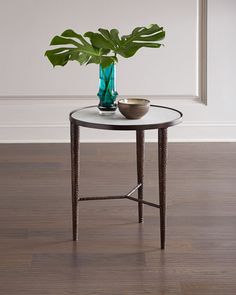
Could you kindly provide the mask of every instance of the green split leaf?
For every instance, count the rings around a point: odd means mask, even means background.
[[[97,64],[101,64],[103,68],[109,66],[110,64],[119,62],[117,56],[119,55],[125,58],[132,57],[140,49],[144,47],[151,48],[159,48],[162,44],[158,42],[165,38],[165,32],[161,26],[160,28],[157,24],[153,24],[146,27],[138,27],[134,29],[131,34],[122,36],[120,38],[118,29],[109,30],[102,28],[98,29],[98,32],[86,32],[83,36],[70,29],[66,30],[59,36],[55,36],[50,43],[51,46],[58,46],[63,45],[63,47],[58,47],[51,50],[47,50],[45,54],[53,66],[64,66],[70,61],[78,61],[81,65],[94,63]],[[71,47],[65,47],[65,45],[69,45]]]

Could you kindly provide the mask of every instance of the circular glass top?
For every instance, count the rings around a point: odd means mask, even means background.
[[[79,109],[74,111],[70,114],[70,118],[73,123],[81,126],[100,129],[121,130],[126,130],[149,129],[165,128],[181,123],[182,119],[182,113],[179,111],[171,108],[160,106],[155,105],[151,105],[149,111],[145,116],[140,119],[127,119],[120,113],[118,108],[115,114],[109,115],[100,115],[97,106],[92,106]]]

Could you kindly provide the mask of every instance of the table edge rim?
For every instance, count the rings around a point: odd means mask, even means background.
[[[80,108],[74,110],[70,112],[69,116],[70,122],[76,125],[89,128],[101,129],[112,130],[136,130],[157,129],[164,129],[181,123],[182,122],[183,114],[182,112],[176,109],[169,107],[158,105],[151,104],[150,107],[156,107],[168,109],[176,112],[180,115],[177,119],[170,121],[162,123],[151,124],[141,125],[117,125],[107,124],[97,123],[93,123],[82,121],[78,119],[73,118],[72,115],[76,112],[85,109],[94,107],[98,107],[95,105],[93,105]]]

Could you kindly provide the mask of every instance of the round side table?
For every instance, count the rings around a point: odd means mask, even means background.
[[[161,249],[165,248],[166,207],[166,177],[167,155],[167,129],[172,126],[179,124],[182,120],[182,113],[176,109],[155,105],[151,105],[148,113],[143,118],[136,120],[129,120],[123,117],[118,110],[115,114],[108,116],[99,115],[97,106],[90,106],[76,110],[70,113],[71,146],[71,168],[72,190],[72,213],[73,235],[73,240],[78,240],[78,202],[81,201],[95,200],[114,199],[128,199],[138,203],[138,221],[141,223],[143,219],[143,204],[151,206],[160,209],[160,229]],[[132,130],[136,130],[136,143],[137,165],[137,185],[129,192],[125,195],[120,196],[94,197],[80,197],[79,194],[80,172],[80,126],[91,128],[113,130],[122,130],[127,131]],[[144,200],[143,198],[144,158],[144,147],[145,145],[144,132],[149,129],[158,129],[158,159],[159,181],[159,204],[152,203]],[[138,189],[138,198],[132,197],[132,194]]]

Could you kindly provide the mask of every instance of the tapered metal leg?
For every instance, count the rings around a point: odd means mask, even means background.
[[[138,198],[139,200],[143,200],[143,185],[144,171],[143,167],[144,163],[144,151],[145,147],[144,136],[144,130],[137,130],[136,133],[136,141],[137,161],[137,180],[138,184],[142,184],[138,189]],[[143,204],[139,202],[138,205],[138,214],[139,222],[140,224],[143,220]]]
[[[73,235],[73,239],[74,241],[78,240],[78,200],[79,190],[80,162],[80,151],[79,147],[80,147],[79,131],[79,126],[75,125],[76,124],[71,123],[70,127],[71,137],[71,171],[72,193],[72,217]]]
[[[161,245],[161,249],[165,249],[165,237],[166,217],[166,175],[167,155],[167,129],[159,129],[158,132],[158,156],[159,176],[159,193],[160,213],[160,231]]]

